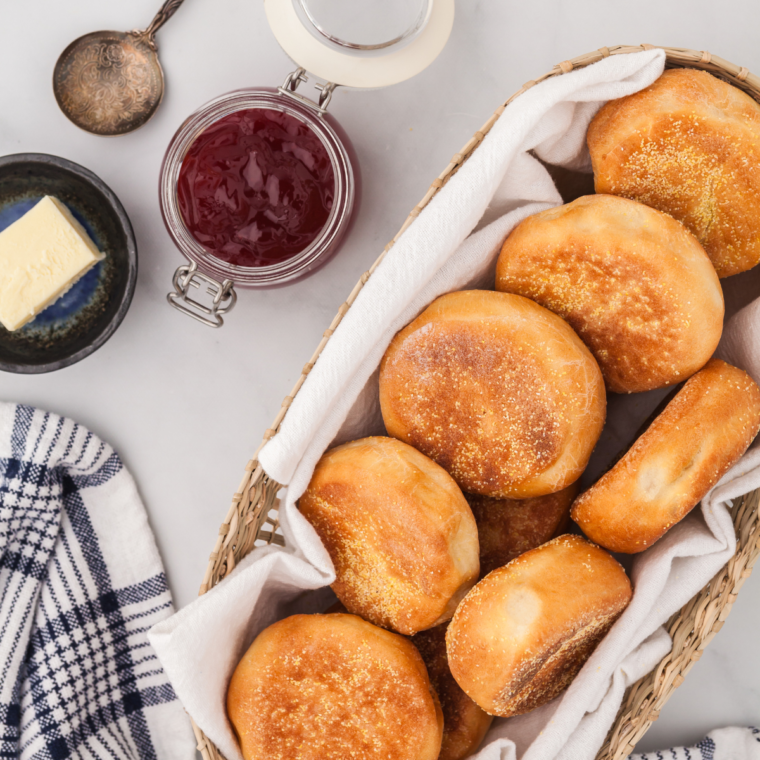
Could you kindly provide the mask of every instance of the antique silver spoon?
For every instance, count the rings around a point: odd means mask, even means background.
[[[125,33],[113,31],[99,31],[82,36],[70,44],[59,57],[54,70],[53,81],[54,93],[60,108],[71,121],[84,130],[101,135],[122,135],[143,126],[154,114],[161,102],[164,90],[164,77],[157,53],[155,34],[177,10],[185,0],[166,0],[146,30]]]

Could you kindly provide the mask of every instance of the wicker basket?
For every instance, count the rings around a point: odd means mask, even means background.
[[[597,760],[620,760],[627,756],[657,718],[661,709],[723,624],[744,581],[749,577],[760,552],[760,489],[735,500],[732,510],[737,539],[737,552],[723,569],[666,624],[673,641],[672,650],[651,673],[630,687],[605,743],[597,755]],[[271,428],[266,431],[261,445],[245,468],[245,473],[220,530],[200,588],[201,596],[218,583],[256,546],[271,544],[284,545],[277,517],[277,493],[281,486],[266,475],[257,461],[258,453],[266,442],[275,435],[289,407],[334,331],[385,254],[440,189],[477,147],[510,102],[541,81],[597,62],[608,56],[654,49],[651,45],[604,48],[558,64],[548,73],[527,83],[498,108],[485,124],[452,159],[407,218],[399,231],[370,269],[364,273],[326,331],[290,395],[285,398]],[[678,48],[666,48],[666,68],[683,67],[705,70],[738,87],[760,102],[760,79],[748,70],[705,52]],[[205,760],[224,760],[220,752],[193,722],[199,750]]]

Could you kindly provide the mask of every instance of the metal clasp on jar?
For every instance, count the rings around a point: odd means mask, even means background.
[[[303,66],[288,74],[283,84],[278,90],[281,94],[293,98],[317,111],[320,116],[325,113],[332,97],[332,95],[337,85],[335,83],[329,82],[322,84],[317,82],[314,86],[320,93],[318,100],[316,103],[303,95],[296,92],[299,84],[308,82],[308,77]]]
[[[175,272],[173,278],[173,285],[175,290],[167,295],[168,302],[175,308],[205,325],[216,328],[223,326],[224,322],[223,316],[233,308],[237,299],[232,280],[226,279],[221,283],[197,270],[197,264],[194,262],[189,265],[180,266]],[[189,294],[191,287],[198,289],[202,284],[207,285],[206,292],[212,299],[212,304],[208,306],[193,298]]]

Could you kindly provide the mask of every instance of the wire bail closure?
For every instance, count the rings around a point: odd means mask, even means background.
[[[172,282],[175,290],[167,295],[167,299],[170,305],[190,317],[210,327],[218,328],[224,325],[223,316],[233,308],[237,300],[237,295],[234,289],[232,280],[226,279],[221,283],[199,271],[196,262],[181,266],[175,271]],[[189,295],[191,287],[199,289],[202,283],[206,285],[206,293],[213,298],[211,305],[207,306]]]

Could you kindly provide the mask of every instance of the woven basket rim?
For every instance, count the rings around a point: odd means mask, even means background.
[[[278,533],[277,493],[281,485],[267,476],[257,459],[262,448],[277,433],[288,410],[327,343],[364,286],[391,248],[437,193],[456,172],[482,141],[510,103],[540,82],[592,64],[611,56],[662,48],[666,54],[666,67],[685,67],[705,70],[742,89],[760,103],[760,78],[748,70],[706,51],[643,44],[635,46],[606,47],[563,61],[535,80],[530,80],[498,107],[485,123],[450,161],[409,214],[399,230],[372,265],[361,277],[323,335],[313,355],[305,365],[292,391],[283,401],[276,417],[245,469],[245,473],[219,532],[199,592],[201,596],[218,583],[260,542],[285,545]],[[595,760],[624,760],[659,715],[660,710],[722,626],[729,613],[741,586],[748,577],[760,553],[760,493],[759,489],[734,500],[733,517],[737,535],[737,551],[724,568],[691,600],[668,621],[666,627],[673,640],[673,649],[653,671],[628,689],[615,721]],[[225,760],[220,752],[191,719],[199,750],[205,760]]]

